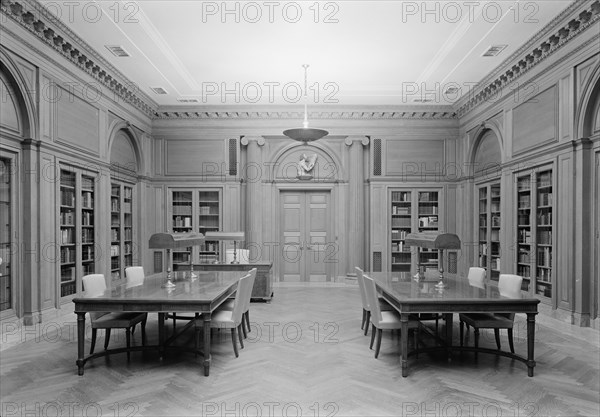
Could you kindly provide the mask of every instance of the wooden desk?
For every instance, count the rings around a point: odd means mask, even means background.
[[[198,324],[201,319],[204,325],[204,348],[202,352],[204,359],[203,363],[205,376],[209,375],[211,358],[210,351],[210,331],[211,313],[222,303],[236,291],[238,281],[241,276],[239,272],[231,271],[221,272],[197,272],[199,278],[195,280],[174,278],[173,282],[176,286],[170,289],[160,287],[167,281],[164,275],[146,278],[143,285],[130,288],[126,288],[125,282],[109,290],[102,296],[91,298],[77,298],[73,300],[77,317],[78,341],[78,354],[77,363],[79,375],[83,375],[85,362],[93,358],[115,353],[127,352],[128,348],[111,349],[85,357],[85,312],[159,312],[159,344],[155,346],[142,346],[132,347],[128,350],[137,350],[158,349],[160,357],[164,356],[165,349],[179,334],[175,334],[165,341],[164,317],[166,313],[175,311],[196,313],[196,319],[189,322],[181,331],[182,332],[194,325],[196,333],[200,331]]]
[[[246,272],[253,268],[257,267],[257,273],[251,297],[252,301],[270,301],[273,295],[272,278],[272,262],[257,262],[255,263],[244,264],[242,263],[238,264],[222,263],[216,264],[210,263],[194,264],[194,271],[235,271]],[[190,267],[189,264],[174,264],[174,271],[189,271]]]
[[[365,273],[369,277],[373,278],[382,295],[401,315],[401,354],[402,374],[405,378],[408,373],[408,327],[409,315],[417,313],[440,313],[445,315],[446,321],[445,348],[449,356],[452,350],[475,351],[505,356],[524,362],[528,368],[528,375],[532,378],[535,365],[534,354],[535,322],[539,300],[535,298],[509,299],[501,297],[496,285],[487,285],[485,289],[480,289],[469,285],[466,278],[458,279],[443,279],[447,287],[441,291],[437,290],[435,286],[438,280],[417,282],[411,278],[403,280],[393,273]],[[453,313],[525,313],[527,317],[527,358],[508,352],[499,350],[461,346],[453,346],[452,341],[452,319]]]

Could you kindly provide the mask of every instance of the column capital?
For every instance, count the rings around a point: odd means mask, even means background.
[[[363,146],[367,146],[370,142],[369,137],[365,136],[347,136],[344,141],[344,143],[348,146],[353,146],[351,145],[355,142],[359,142],[360,141]]]
[[[265,144],[265,140],[264,137],[260,136],[244,136],[240,141],[241,145],[244,146],[248,146],[252,140],[253,141],[256,142],[259,146],[263,146]]]

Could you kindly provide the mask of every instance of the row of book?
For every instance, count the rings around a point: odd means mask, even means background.
[[[113,257],[118,256],[120,252],[120,246],[118,245],[111,245],[110,250],[110,256]]]
[[[538,206],[549,206],[553,204],[552,193],[550,192],[541,192],[539,193],[538,194]]]
[[[550,268],[552,267],[552,249],[549,247],[539,247],[537,253],[537,265],[540,266]]]
[[[173,205],[172,209],[173,215],[191,215],[192,213],[192,207],[189,205]]]
[[[407,231],[403,230],[392,230],[392,240],[397,240],[399,239],[404,240],[406,239]]]
[[[540,244],[546,244],[551,245],[552,243],[552,231],[550,230],[538,230],[537,235],[537,243]]]
[[[410,247],[406,246],[405,247],[405,243],[401,241],[399,242],[392,242],[392,251],[395,252],[402,252],[408,249]]]
[[[419,227],[437,227],[438,225],[438,217],[436,216],[425,216],[423,217],[419,217]]]
[[[82,207],[88,209],[93,209],[94,205],[93,192],[82,192],[82,197],[81,204],[82,202]]]
[[[178,215],[173,217],[173,227],[191,227],[192,220],[191,217]]]
[[[411,200],[411,192],[393,191],[391,195],[392,201],[393,202],[410,202]]]
[[[393,205],[392,208],[392,215],[410,215],[411,213],[411,207],[407,206],[399,206]]]
[[[60,195],[61,203],[59,203],[63,206],[74,207],[75,205],[75,195],[74,191],[61,189]]]
[[[437,205],[433,206],[426,206],[420,205],[419,208],[419,214],[438,214],[438,209]]]

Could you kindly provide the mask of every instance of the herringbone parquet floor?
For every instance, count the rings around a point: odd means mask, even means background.
[[[483,354],[455,353],[450,363],[440,356],[428,354],[410,357],[410,376],[402,379],[398,356],[398,337],[388,332],[384,337],[379,360],[368,347],[369,339],[360,332],[361,311],[357,286],[342,286],[329,288],[277,288],[272,303],[251,303],[252,330],[237,360],[234,356],[228,331],[214,335],[211,376],[203,377],[200,357],[174,351],[161,363],[154,352],[133,352],[129,364],[124,354],[95,359],[87,364],[84,377],[77,377],[75,315],[71,314],[33,328],[18,328],[3,324],[0,380],[1,416],[376,416],[557,416],[600,416],[600,343],[597,330],[573,328],[549,319],[538,320],[536,339],[536,360],[535,377],[529,378],[523,363],[506,358]],[[524,317],[516,317],[515,347],[518,352],[526,352]],[[156,315],[150,315],[148,326],[149,343],[157,340]],[[484,333],[480,343],[494,347],[493,333]],[[124,335],[113,334],[111,348],[124,343]],[[134,343],[141,343],[137,331]],[[504,333],[501,342],[508,344]]]

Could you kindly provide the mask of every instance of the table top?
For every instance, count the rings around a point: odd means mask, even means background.
[[[440,311],[439,307],[444,305],[453,311],[484,311],[488,308],[496,312],[502,312],[504,308],[508,313],[517,310],[522,311],[537,310],[537,305],[541,300],[529,297],[523,292],[523,298],[518,299],[501,297],[496,283],[487,283],[483,289],[469,285],[467,278],[463,277],[452,278],[444,277],[445,288],[439,291],[436,285],[440,279],[428,279],[417,281],[413,278],[402,278],[393,273],[364,273],[374,280],[380,289],[392,299],[394,305],[407,309],[411,306],[420,306],[423,312],[429,306],[437,306],[436,311]]]
[[[142,285],[128,287],[125,282],[107,290],[102,296],[88,298],[84,297],[76,298],[72,301],[76,304],[75,311],[99,311],[91,309],[103,305],[128,305],[119,310],[124,311],[136,311],[148,308],[144,311],[162,311],[161,304],[165,311],[171,311],[174,305],[179,308],[187,306],[210,305],[217,300],[221,300],[236,290],[237,284],[243,273],[239,271],[194,271],[198,278],[192,280],[187,272],[172,272],[172,282],[176,284],[174,288],[165,288],[161,286],[167,282],[166,274],[163,274],[147,277]],[[147,306],[157,304],[152,309]]]

